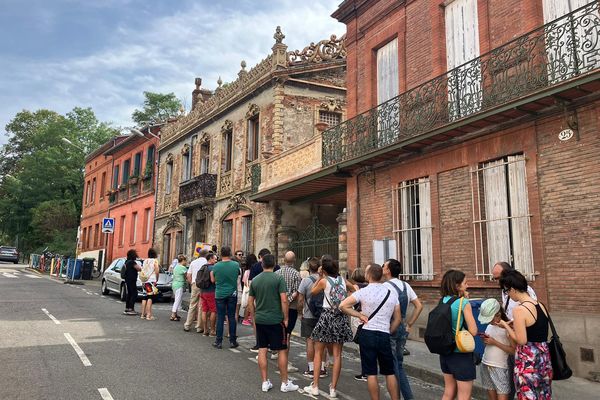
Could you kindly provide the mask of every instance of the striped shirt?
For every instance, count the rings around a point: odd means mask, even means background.
[[[301,277],[298,271],[294,268],[290,266],[285,265],[275,272],[283,277],[287,287],[287,293],[288,301],[290,304],[290,308],[297,309],[297,299],[292,300],[293,294],[297,292],[301,282]]]

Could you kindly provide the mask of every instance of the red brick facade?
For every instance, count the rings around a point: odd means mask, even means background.
[[[533,262],[536,275],[531,283],[541,300],[549,305],[567,348],[570,362],[577,375],[588,377],[590,372],[600,370],[600,361],[586,362],[580,359],[580,349],[585,348],[600,352],[597,330],[591,331],[590,326],[600,327],[600,295],[594,278],[598,275],[600,239],[600,101],[592,101],[570,107],[569,115],[576,115],[579,127],[574,137],[566,141],[559,140],[558,133],[567,127],[565,113],[560,111],[532,117],[523,123],[481,125],[480,132],[462,140],[448,140],[446,146],[441,145],[398,158],[354,168],[347,184],[347,240],[349,269],[365,265],[373,259],[372,241],[393,237],[393,189],[402,182],[428,176],[430,183],[433,269],[434,280],[410,280],[411,284],[428,305],[437,300],[441,277],[448,268],[457,268],[466,272],[473,297],[496,297],[500,295],[497,283],[476,276],[475,264],[481,259],[481,250],[476,246],[472,172],[488,161],[515,154],[524,155]],[[398,39],[399,94],[403,93],[446,72],[444,2],[440,0],[391,1],[346,0],[332,16],[347,24],[347,57],[348,119],[377,106],[376,81],[376,50],[394,38]],[[477,11],[480,55],[544,24],[542,0],[477,0]],[[418,323],[422,329],[427,319],[425,312]]]

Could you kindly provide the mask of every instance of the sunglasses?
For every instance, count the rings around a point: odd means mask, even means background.
[[[243,253],[236,253],[237,256],[243,256]]]

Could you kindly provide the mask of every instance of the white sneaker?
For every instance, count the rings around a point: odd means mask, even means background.
[[[275,353],[271,353],[271,357],[269,357],[273,360],[277,360],[278,359],[278,355],[279,353],[277,352],[273,352]]]
[[[280,388],[281,392],[292,392],[298,390],[299,387],[296,385],[290,380],[289,379],[286,383],[282,383]]]
[[[334,388],[330,386],[329,387],[329,397],[332,398],[337,398],[337,390]]]
[[[298,370],[298,368],[294,366],[290,363],[288,363],[288,372],[297,372]]]
[[[273,386],[269,379],[266,381],[262,382],[262,391],[264,392],[268,392]]]
[[[319,395],[319,391],[318,387],[314,387],[311,383],[311,385],[304,387],[303,390],[304,392],[314,396],[318,396]]]

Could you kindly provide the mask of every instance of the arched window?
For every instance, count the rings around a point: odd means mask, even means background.
[[[222,220],[221,229],[221,246],[227,246],[231,247],[232,251],[243,250],[245,255],[254,251],[253,234],[253,221],[252,214],[249,210],[241,209],[230,213]]]

